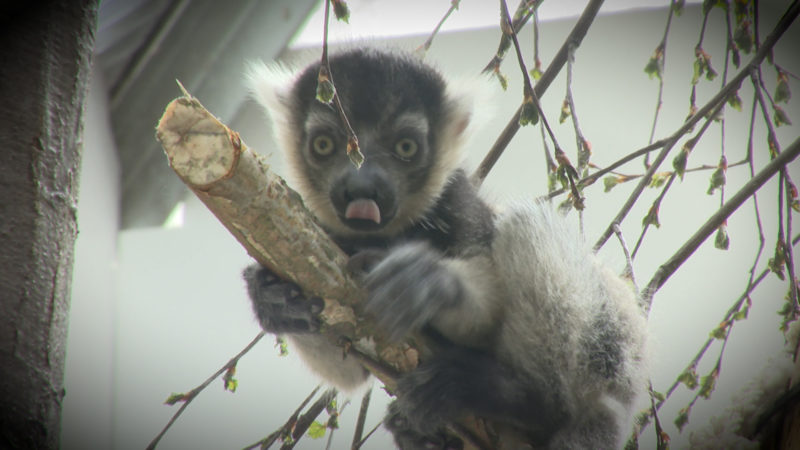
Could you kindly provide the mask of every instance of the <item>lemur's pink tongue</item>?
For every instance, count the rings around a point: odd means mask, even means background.
[[[348,204],[345,214],[345,219],[354,219],[371,220],[378,224],[381,224],[381,217],[379,208],[375,201],[370,199],[356,199]]]

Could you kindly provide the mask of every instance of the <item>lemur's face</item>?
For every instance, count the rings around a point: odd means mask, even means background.
[[[447,145],[447,122],[450,108],[445,95],[445,83],[439,74],[415,59],[384,53],[355,52],[341,54],[331,59],[331,74],[344,110],[357,137],[360,149],[365,158],[363,165],[357,170],[346,153],[348,138],[339,113],[334,106],[321,103],[315,99],[318,66],[311,66],[302,73],[291,90],[287,102],[292,112],[292,127],[299,131],[294,135],[289,157],[298,186],[307,205],[330,232],[344,236],[366,235],[387,236],[395,235],[419,219],[432,206],[447,177],[441,173],[453,171],[451,160],[446,154],[454,145]]]
[[[379,232],[403,226],[399,221],[410,221],[422,212],[412,210],[415,194],[422,192],[428,180],[433,157],[428,119],[423,112],[405,112],[400,116],[373,122],[356,121],[352,123],[365,159],[363,165],[357,169],[346,154],[347,136],[340,123],[339,115],[322,104],[310,110],[305,124],[304,139],[300,150],[304,161],[304,173],[313,191],[313,199],[306,193],[305,197],[324,224],[332,230],[348,229],[357,232]]]

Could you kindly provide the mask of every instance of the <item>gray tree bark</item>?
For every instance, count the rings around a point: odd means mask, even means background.
[[[77,184],[80,163],[83,105],[86,96],[97,16],[97,0],[55,0],[35,2],[18,2],[0,7],[0,448],[18,449],[58,448],[67,325],[74,242],[77,234],[76,213]]]

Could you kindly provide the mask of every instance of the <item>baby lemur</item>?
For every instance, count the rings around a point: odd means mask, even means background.
[[[448,448],[459,445],[443,437],[444,426],[469,414],[487,419],[538,448],[616,448],[628,430],[633,400],[645,390],[645,358],[646,324],[630,286],[596,260],[580,238],[548,204],[517,204],[498,214],[480,197],[461,167],[461,150],[473,117],[470,95],[449,86],[439,72],[408,53],[362,48],[331,55],[330,66],[337,92],[366,159],[359,170],[346,157],[347,137],[336,109],[315,99],[319,63],[308,66],[285,85],[275,85],[274,68],[259,66],[250,71],[251,90],[269,112],[296,186],[321,225],[348,255],[380,254],[362,278],[368,295],[364,308],[391,340],[400,340],[412,332],[424,332],[440,343],[435,354],[400,379],[397,397],[385,422],[401,448]],[[320,299],[306,299],[298,288],[257,265],[247,268],[244,274],[255,312],[264,330],[287,336],[309,366],[332,384],[348,390],[367,381],[368,371],[318,334]]]

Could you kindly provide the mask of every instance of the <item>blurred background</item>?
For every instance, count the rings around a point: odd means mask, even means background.
[[[92,83],[85,115],[84,148],[67,360],[62,439],[63,449],[107,448],[142,449],[153,439],[178,407],[162,404],[172,392],[188,392],[225,364],[259,332],[240,274],[252,259],[173,173],[154,137],[154,127],[167,103],[179,95],[175,78],[257,152],[267,155],[273,170],[284,175],[284,160],[273,142],[267,117],[247,95],[242,76],[247,60],[279,60],[299,67],[320,57],[323,3],[313,0],[234,1],[107,0],[102,2]],[[662,37],[669,1],[607,0],[575,56],[573,92],[583,134],[592,143],[592,162],[603,167],[648,144],[659,84],[642,71]],[[664,392],[682,371],[745,288],[759,243],[752,201],[747,203],[729,219],[730,250],[716,250],[710,238],[655,296],[651,316],[654,389]],[[293,354],[282,358],[269,335],[238,363],[238,392],[225,392],[218,380],[198,397],[158,445],[163,449],[242,448],[277,430],[318,382]],[[756,290],[748,319],[736,324],[726,348],[720,377],[712,399],[698,401],[682,434],[671,423],[691,395],[681,386],[659,414],[675,448],[686,447],[691,430],[708,426],[707,419],[722,410],[733,394],[782,349],[784,339],[778,328],[787,285],[772,275]],[[422,44],[451,4],[446,0],[383,1],[350,0],[350,24],[331,21],[331,46],[366,44],[413,50]],[[451,78],[474,78],[493,56],[500,37],[497,2],[464,0],[443,26],[424,58]],[[661,228],[650,228],[633,266],[640,287],[719,206],[719,194],[706,195],[711,170],[689,174],[669,192],[660,209]],[[663,104],[654,139],[666,137],[679,127],[687,115],[694,51],[703,17],[699,3],[689,2],[682,16],[673,17],[667,52]],[[481,187],[486,196],[499,204],[542,196],[548,189],[539,127],[522,128]],[[522,80],[512,51],[501,68],[510,81],[507,92],[498,88],[487,108],[487,120],[469,146],[465,165],[474,170],[522,101]],[[545,68],[573,26],[585,1],[545,1],[539,10],[540,57]],[[588,242],[595,242],[636,185],[629,181],[604,194],[601,182],[587,188],[583,228]],[[739,91],[743,112],[726,108],[726,149],[729,163],[745,158],[753,86],[747,80]],[[566,68],[540,100],[556,135],[573,162],[577,162],[572,122],[557,123],[566,88]],[[767,245],[758,272],[773,253],[777,226],[777,180],[772,180],[758,194]],[[776,47],[774,58],[787,71],[800,74],[800,25],[794,24]],[[703,46],[722,74],[726,31],[722,13],[711,13]],[[718,164],[721,132],[714,123],[690,157],[689,167]],[[641,221],[660,190],[647,188],[621,228],[631,247],[641,232]],[[360,399],[358,392],[342,413],[332,448],[349,448]],[[789,2],[776,0],[760,3],[762,41]],[[376,383],[366,429],[380,422],[388,398]],[[612,237],[600,255],[621,273],[625,261],[618,242]],[[746,166],[729,168],[726,193],[734,193],[751,177]],[[760,168],[769,158],[762,121],[755,129],[755,162]],[[720,78],[699,83],[697,103],[701,106],[720,88]],[[364,448],[391,448],[391,436],[381,428]],[[784,147],[798,137],[797,125],[778,128],[778,139]],[[519,34],[524,56],[532,56],[533,34],[529,25]],[[696,371],[703,376],[712,369],[719,350],[717,342]],[[619,168],[624,175],[644,172],[641,159]],[[800,121],[797,99],[784,107],[791,120]],[[326,442],[304,438],[297,448],[324,448]],[[655,448],[652,427],[640,441],[642,448]],[[774,69],[765,65],[765,84],[774,90]],[[800,166],[795,161],[788,169],[799,180]]]

